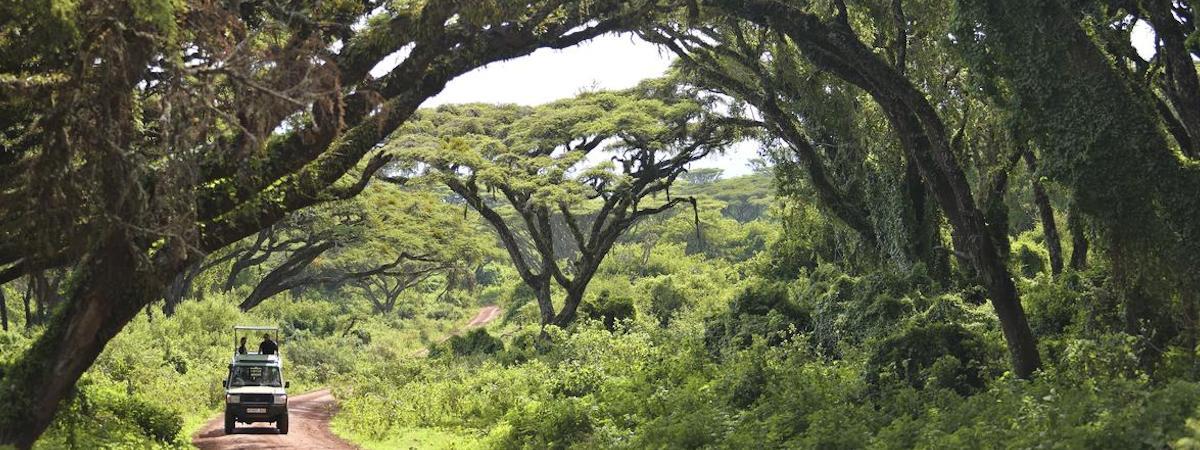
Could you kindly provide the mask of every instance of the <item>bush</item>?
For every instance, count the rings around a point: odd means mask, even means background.
[[[1025,240],[1018,240],[1012,247],[1012,263],[1017,272],[1026,278],[1031,278],[1035,277],[1039,274],[1047,271],[1048,265],[1048,255],[1042,246]]]
[[[632,298],[625,296],[613,296],[609,290],[603,289],[595,298],[584,301],[580,307],[580,311],[584,317],[602,321],[607,329],[614,330],[617,322],[634,318],[635,312]]]
[[[446,343],[434,347],[430,352],[431,356],[440,356],[446,354],[446,348],[448,347],[449,353],[456,356],[487,355],[495,354],[504,350],[504,343],[499,339],[492,336],[483,328],[476,328],[461,336],[457,335],[451,336]]]
[[[565,449],[584,440],[593,431],[593,425],[587,413],[588,408],[582,400],[571,398],[551,401],[533,401],[510,411],[488,437],[496,449],[525,449],[530,448],[553,449]]]
[[[649,294],[650,300],[650,314],[657,319],[660,326],[667,327],[674,316],[686,303],[686,298],[679,288],[675,286],[674,279],[668,276],[658,278],[651,286]]]
[[[892,382],[899,382],[921,390],[930,384],[936,387],[950,389],[962,395],[970,394],[984,387],[984,369],[987,358],[987,347],[983,339],[957,324],[935,323],[910,327],[878,343],[865,367],[867,383],[877,390]]]
[[[134,423],[145,436],[160,442],[166,443],[175,441],[182,428],[183,417],[177,412],[168,408],[148,402],[137,397],[126,397],[108,406],[112,413],[117,417],[129,420]]]
[[[709,318],[705,322],[705,346],[711,355],[720,355],[727,349],[740,349],[748,347],[756,336],[765,339],[768,345],[777,345],[798,332],[811,329],[812,320],[808,311],[791,301],[787,287],[781,283],[760,281],[749,283],[730,303],[727,311]]]

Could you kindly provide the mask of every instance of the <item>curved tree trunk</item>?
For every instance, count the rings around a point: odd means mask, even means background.
[[[547,278],[534,287],[535,294],[538,305],[541,318],[541,322],[543,326],[555,323],[556,314],[553,307],[551,290],[549,281]]]
[[[316,244],[312,244],[291,254],[286,261],[263,277],[250,294],[238,306],[243,311],[248,311],[267,299],[284,291],[298,286],[293,280],[301,273],[317,258],[325,252],[335,246],[334,241],[323,241]]]
[[[554,319],[554,324],[564,328],[576,319],[578,307],[583,299],[584,289],[573,289],[568,290],[564,302],[564,306]]]
[[[164,316],[169,317],[173,316],[178,306],[188,294],[195,278],[203,269],[203,261],[195,263],[176,276],[168,286],[163,296],[164,303],[162,309]]]
[[[0,414],[0,443],[28,449],[50,424],[61,400],[66,397],[79,378],[91,365],[109,341],[147,304],[158,297],[163,287],[138,259],[146,256],[134,254],[133,247],[123,239],[112,238],[84,265],[77,286],[42,334],[0,381],[0,404],[4,405],[5,414]]]

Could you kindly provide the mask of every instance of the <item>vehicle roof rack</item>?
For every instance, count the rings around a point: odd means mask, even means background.
[[[255,354],[237,354],[235,351],[233,362],[236,363],[259,362],[264,363],[276,363],[282,365],[282,360],[278,354],[274,354],[266,355],[254,353]]]
[[[237,331],[247,330],[252,331],[278,331],[279,329],[278,327],[270,326],[234,326],[234,330]]]

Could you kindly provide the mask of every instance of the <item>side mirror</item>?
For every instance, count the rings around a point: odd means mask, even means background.
[[[290,381],[285,381],[284,385],[285,389],[288,388],[290,388]]]
[[[222,383],[223,388],[228,388],[228,382],[227,380],[223,380]]]

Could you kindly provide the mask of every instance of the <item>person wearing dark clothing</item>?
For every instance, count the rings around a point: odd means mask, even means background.
[[[269,334],[264,334],[263,337],[264,340],[260,343],[259,348],[259,353],[265,355],[270,355],[275,354],[278,350],[278,345],[271,339]]]
[[[247,338],[243,336],[240,340],[240,345],[237,349],[237,353],[241,355],[243,355],[247,354],[247,350],[246,345]]]

